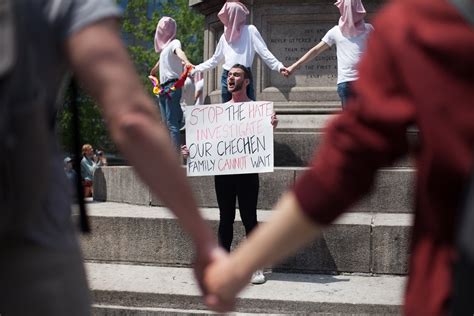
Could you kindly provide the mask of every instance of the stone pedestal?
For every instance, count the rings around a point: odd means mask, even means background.
[[[243,2],[248,8],[250,12],[248,23],[257,27],[271,52],[285,65],[289,66],[302,56],[322,39],[328,30],[338,23],[340,14],[333,1],[319,0],[300,0],[296,1],[284,0],[248,0]],[[339,98],[336,91],[337,69],[336,48],[333,47],[305,65],[289,78],[284,77],[275,71],[270,70],[257,55],[252,68],[254,76],[257,100],[266,100],[274,102],[277,113],[287,115],[304,126],[305,117],[321,114],[334,113],[341,109]],[[204,61],[211,57],[223,30],[223,26],[216,15],[226,1],[218,0],[190,0],[190,6],[195,8],[206,16],[204,48]],[[208,96],[207,102],[220,103],[220,78],[222,67],[217,68],[205,74],[205,92]],[[364,5],[369,14],[366,21],[370,22],[371,18],[384,1],[380,0],[365,0]]]

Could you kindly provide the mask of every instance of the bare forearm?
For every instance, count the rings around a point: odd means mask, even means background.
[[[186,55],[182,49],[177,48],[175,51],[176,55],[186,64],[190,64],[190,63]]]
[[[241,244],[231,257],[232,263],[239,275],[248,277],[257,269],[272,265],[292,254],[301,247],[319,235],[321,230],[319,226],[312,222],[303,214],[293,193],[286,193],[275,207],[275,212],[270,221],[261,225],[253,231],[249,238]]]
[[[329,48],[329,46],[325,43],[321,41],[320,43],[319,43],[315,46],[292,65],[292,67],[298,69],[303,65],[307,63]]]
[[[156,74],[159,68],[159,62],[160,64],[159,60],[158,60],[154,67],[151,69],[150,74],[150,75],[155,76],[156,76]]]

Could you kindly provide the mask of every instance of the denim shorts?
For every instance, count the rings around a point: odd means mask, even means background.
[[[342,106],[344,108],[348,101],[348,99],[354,95],[353,90],[353,83],[356,81],[348,81],[346,82],[342,82],[338,84],[337,85],[337,91],[339,96],[341,100]]]

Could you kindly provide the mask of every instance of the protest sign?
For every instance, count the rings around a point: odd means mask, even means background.
[[[240,103],[231,103],[190,106],[186,106],[186,142],[189,152],[189,156],[187,160],[187,176],[197,176],[272,172],[274,164],[273,143],[273,128],[271,124],[271,117],[273,113],[273,102],[242,102]]]

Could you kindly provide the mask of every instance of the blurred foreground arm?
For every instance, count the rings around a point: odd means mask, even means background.
[[[210,266],[205,275],[205,281],[211,293],[215,293],[230,306],[234,305],[235,297],[244,287],[248,285],[252,274],[255,270],[272,265],[295,252],[301,247],[318,236],[321,231],[320,226],[310,220],[302,211],[294,194],[290,192],[282,196],[275,208],[275,213],[269,222],[261,224],[229,257],[217,261]],[[208,300],[207,304],[214,309],[222,312],[227,310],[220,309],[213,300]]]
[[[109,19],[89,26],[73,35],[67,42],[67,50],[73,70],[80,81],[87,90],[99,103],[102,107],[112,138],[126,158],[135,168],[139,176],[178,218],[185,231],[189,233],[197,248],[198,258],[198,263],[207,262],[211,253],[217,246],[215,239],[211,231],[200,215],[189,185],[186,180],[184,171],[179,164],[179,158],[171,143],[167,129],[162,125],[155,105],[144,91],[134,67],[121,41],[115,20]]]

